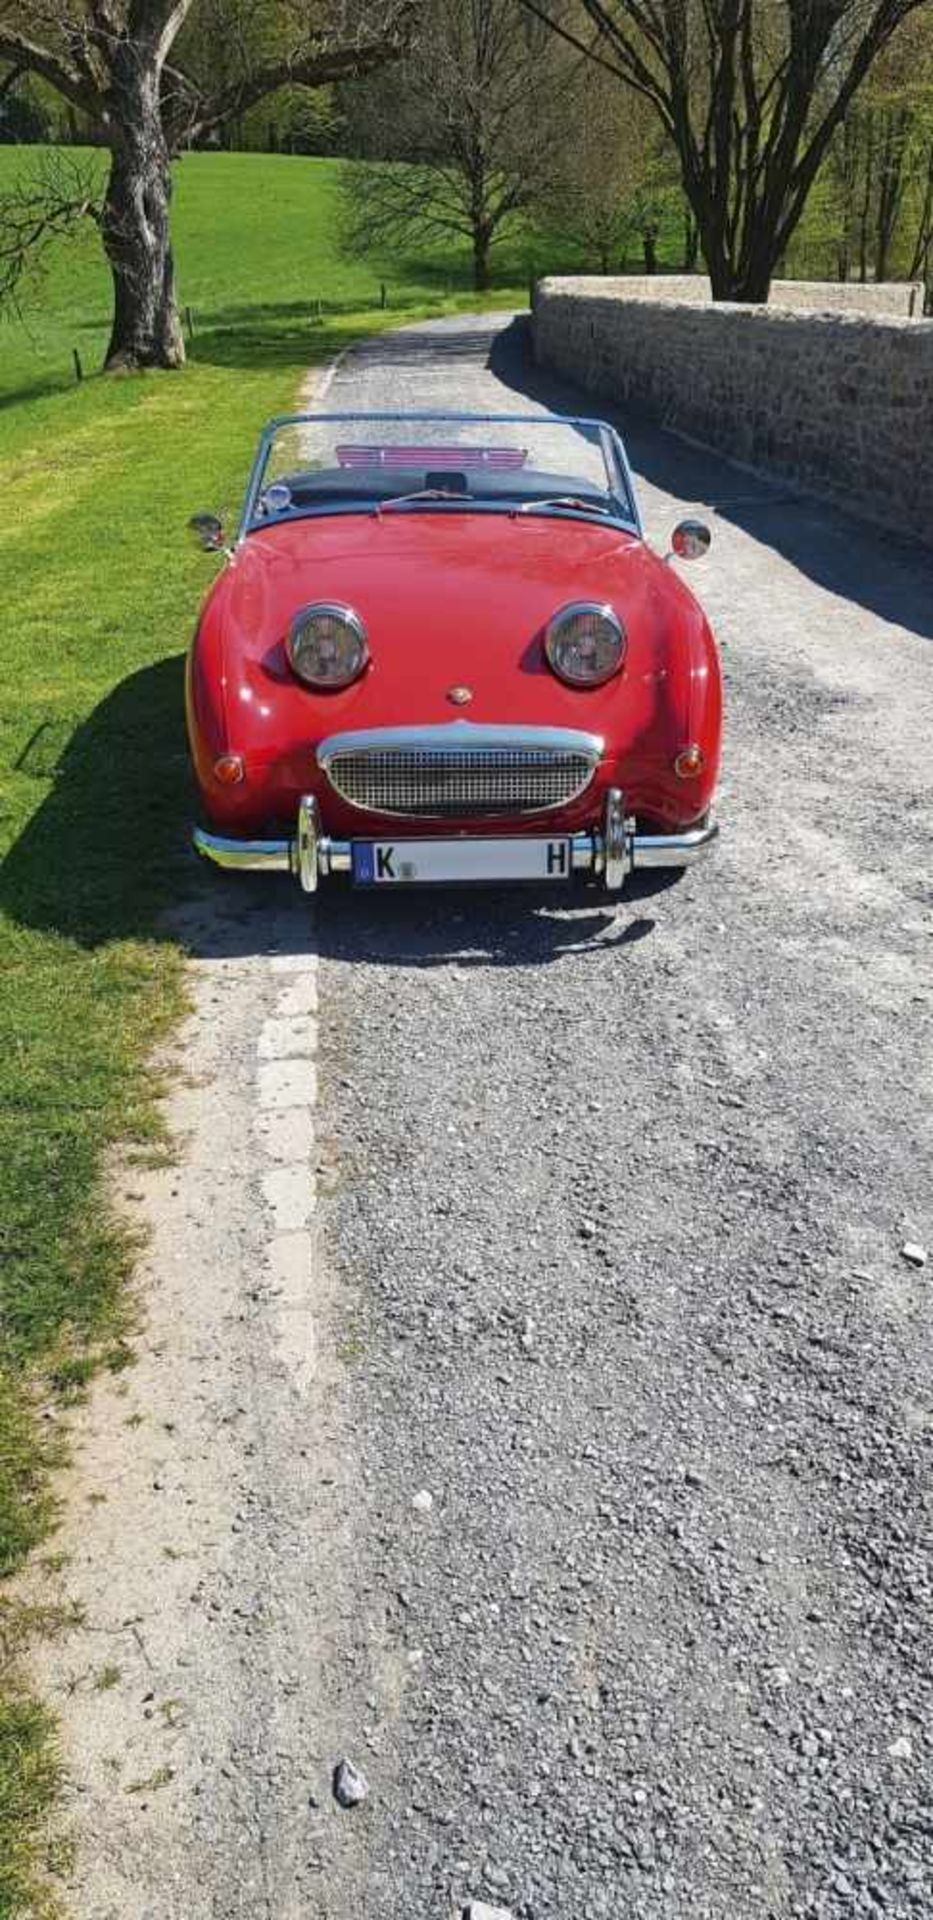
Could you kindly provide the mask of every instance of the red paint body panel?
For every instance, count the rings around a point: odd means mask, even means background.
[[[327,735],[355,729],[468,721],[581,728],[603,736],[606,750],[595,781],[575,803],[549,812],[546,824],[578,830],[599,822],[606,787],[621,787],[628,809],[654,830],[678,830],[696,823],[709,809],[719,765],[723,702],[718,652],[703,611],[675,572],[633,534],[587,521],[502,513],[402,511],[314,516],[261,529],[245,538],[207,596],[189,659],[187,704],[190,741],[205,820],[218,831],[249,836],[292,830],[300,794],[317,794],[325,832],[341,838],[389,831],[395,839],[424,832],[422,823],[370,815],[339,800],[315,765],[315,748]],[[298,681],[287,664],[283,641],[294,613],[313,600],[340,600],[353,606],[368,627],[371,662],[361,679],[340,693],[317,694]],[[624,623],[629,641],[622,671],[603,688],[575,690],[557,680],[543,657],[543,630],[557,607],[579,598],[610,603]],[[702,776],[684,782],[673,773],[673,757],[690,742],[700,743],[707,762]],[[242,754],[247,776],[238,786],[220,786],[211,771],[218,754]],[[444,821],[438,832],[478,831],[476,819]],[[469,706],[452,706],[448,691],[458,684],[473,690]],[[483,821],[481,832],[516,832],[515,820]],[[540,814],[521,823],[527,832],[542,831]]]

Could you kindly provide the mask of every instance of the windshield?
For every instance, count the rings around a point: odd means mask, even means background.
[[[545,415],[475,416],[412,413],[405,415],[309,415],[273,421],[263,434],[245,505],[242,532],[280,518],[334,511],[456,511],[464,508],[616,517],[637,529],[639,523],[624,453],[615,432],[602,422]]]

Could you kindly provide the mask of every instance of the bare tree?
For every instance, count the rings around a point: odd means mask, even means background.
[[[526,9],[650,101],[678,151],[684,189],[695,216],[715,299],[766,301],[772,275],[800,219],[810,191],[835,132],[871,68],[902,22],[927,0],[579,0],[597,38],[588,42],[555,16],[548,0],[521,0]]]
[[[422,17],[416,44],[398,71],[364,89],[365,151],[380,164],[350,164],[345,174],[346,240],[350,250],[454,237],[467,239],[471,247],[474,286],[481,290],[489,285],[491,248],[554,178],[559,75],[566,67],[549,35],[536,30],[512,0],[431,0]]]
[[[840,258],[846,278],[850,257],[856,257],[860,279],[885,279],[893,269],[908,267],[912,278],[919,269],[914,246],[907,236],[914,213],[919,213],[919,232],[923,230],[933,116],[933,11],[924,16],[914,15],[879,59],[833,142],[827,174],[839,228]]]
[[[584,61],[574,84],[561,89],[566,111],[555,151],[555,181],[548,195],[548,216],[555,216],[561,230],[568,230],[604,274],[623,264],[633,238],[640,241],[647,273],[656,270],[655,248],[661,222],[673,202],[680,203],[676,155],[646,101],[629,89],[621,89],[613,75]]]
[[[15,303],[23,283],[40,270],[46,250],[56,239],[70,235],[87,219],[99,219],[99,188],[96,168],[66,152],[53,150],[42,162],[0,198],[0,302]]]
[[[183,30],[200,0],[0,0],[0,58],[48,82],[63,99],[90,118],[111,155],[106,191],[96,216],[114,284],[113,326],[105,364],[110,369],[181,365],[184,351],[177,309],[169,223],[172,154],[291,81],[313,86],[370,69],[396,56],[412,0],[266,0],[267,31],[240,38],[221,64],[185,59]],[[44,225],[35,206],[36,244],[57,229],[54,207]],[[22,258],[14,237],[11,258]]]

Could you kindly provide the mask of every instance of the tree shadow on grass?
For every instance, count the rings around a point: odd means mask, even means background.
[[[290,321],[280,320],[271,326],[262,319],[263,309],[256,309],[255,324],[220,325],[198,332],[187,348],[190,361],[221,367],[243,369],[300,368],[330,359],[348,343],[346,333],[341,329],[316,322],[310,313]]]
[[[59,370],[47,374],[27,384],[0,392],[0,413],[4,410],[63,393],[76,385],[74,374],[68,371],[63,364]]]
[[[300,366],[327,358],[348,347],[348,333],[333,322],[357,315],[364,333],[368,319],[373,328],[373,340],[382,340],[394,325],[404,326],[407,316],[417,316],[448,290],[440,276],[435,283],[430,275],[404,288],[388,287],[386,308],[381,307],[378,281],[367,294],[336,300],[325,297],[318,303],[314,296],[290,301],[225,306],[201,315],[194,309],[194,334],[187,347],[190,360],[226,367],[255,367]]]
[[[119,684],[72,735],[58,756],[50,742],[51,761],[42,762],[43,738],[40,728],[20,757],[20,772],[40,771],[53,782],[0,869],[0,904],[15,923],[66,937],[89,949],[116,940],[154,935],[159,909],[185,885],[187,824],[193,804],[185,740],[183,706],[183,656],[179,655],[138,671]]]
[[[372,314],[374,326],[384,316],[403,322],[406,312],[419,310],[425,300],[415,292],[380,309],[378,283],[366,295],[342,300],[323,299],[320,304],[312,297],[276,303],[232,305],[210,311],[202,317],[194,310],[194,333],[186,348],[191,361],[226,367],[264,368],[305,365],[330,358],[348,345],[347,331],[333,322],[351,315],[361,316],[364,329],[368,312]]]

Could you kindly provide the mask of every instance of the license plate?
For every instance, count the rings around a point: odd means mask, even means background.
[[[504,839],[406,840],[391,842],[353,842],[352,847],[352,871],[355,884],[365,886],[496,881],[550,881],[569,880],[571,872],[571,844],[569,838],[542,839]]]

